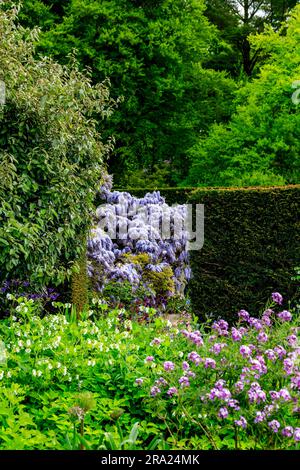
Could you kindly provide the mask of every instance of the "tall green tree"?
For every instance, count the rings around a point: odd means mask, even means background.
[[[69,53],[76,49],[79,62],[82,66],[91,68],[93,80],[97,82],[109,77],[111,84],[111,93],[114,98],[124,97],[110,121],[109,133],[115,135],[115,150],[110,160],[110,169],[115,175],[115,181],[120,184],[131,184],[127,176],[144,167],[151,172],[155,166],[163,169],[165,160],[170,161],[171,170],[166,182],[170,184],[180,181],[187,171],[189,164],[187,156],[188,150],[196,142],[199,133],[206,132],[211,123],[229,120],[231,112],[231,105],[235,84],[225,74],[203,68],[202,64],[211,55],[211,45],[218,42],[216,28],[210,25],[204,14],[205,0],[70,0],[63,3],[63,11],[58,11],[53,1],[24,0],[23,22],[31,21],[41,3],[47,6],[46,13],[47,25],[43,19],[39,23],[44,29],[38,49],[64,63]]]
[[[262,50],[251,47],[249,36],[254,33],[261,33],[266,25],[270,25],[276,30],[280,27],[281,23],[285,21],[293,7],[300,1],[296,0],[206,0],[207,9],[205,14],[215,26],[216,24],[222,33],[222,38],[230,47],[219,49],[213,62],[209,62],[216,67],[214,68],[227,70],[235,75],[239,75],[241,68],[247,76],[251,76],[258,62],[262,55]]]
[[[216,186],[297,183],[300,178],[300,125],[299,100],[300,54],[300,6],[297,6],[288,21],[284,34],[269,27],[264,34],[253,36],[251,40],[253,47],[261,48],[268,58],[267,63],[262,67],[258,77],[239,90],[237,101],[237,110],[228,125],[221,124],[213,126],[207,138],[200,139],[198,143],[191,151],[191,156],[193,163],[186,184],[203,186],[210,185]]]

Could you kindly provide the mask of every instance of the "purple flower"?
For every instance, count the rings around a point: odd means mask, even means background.
[[[220,379],[215,383],[215,387],[219,390],[222,390],[225,385],[226,385],[226,381],[222,379]]]
[[[286,355],[287,353],[285,349],[280,345],[275,347],[274,346],[274,350],[280,359],[283,359]]]
[[[277,317],[283,321],[285,322],[293,320],[292,319],[292,315],[289,311],[285,310],[277,314]]]
[[[198,366],[201,361],[201,359],[198,353],[194,351],[188,354],[188,359],[193,362]]]
[[[178,394],[178,391],[176,387],[170,387],[167,392],[167,395],[171,397]]]
[[[182,387],[189,387],[190,385],[189,379],[185,376],[181,376],[183,377],[179,378],[179,383],[181,386]]]
[[[187,370],[189,371],[186,371],[185,375],[188,377],[195,378],[196,376],[196,375],[193,371]]]
[[[257,337],[257,338],[259,342],[264,343],[268,341],[268,336],[264,331],[260,331]]]
[[[234,421],[235,425],[244,429],[247,427],[247,423],[246,419],[242,416],[241,415],[239,419]]]
[[[265,315],[262,316],[262,320],[261,320],[263,325],[266,326],[270,327],[272,324],[272,322],[269,316]]]
[[[244,388],[245,384],[241,381],[237,381],[234,386],[235,386],[236,390],[239,392],[241,392]]]
[[[248,322],[250,325],[251,326],[258,330],[261,330],[263,327],[262,322],[256,318],[252,317],[251,316]]]
[[[154,361],[154,357],[152,356],[147,356],[146,359],[147,362],[151,362]]]
[[[250,315],[247,311],[242,309],[238,312],[238,316],[241,320],[248,321],[250,317]]]
[[[293,389],[295,388],[299,390],[300,390],[300,374],[299,374],[295,375],[295,376],[291,378],[291,385]]]
[[[206,358],[204,362],[204,367],[206,368],[210,368],[215,369],[216,367],[216,362],[215,360],[210,358]]]
[[[272,430],[275,433],[277,433],[280,427],[280,423],[276,420],[273,420],[269,422],[268,425]]]
[[[142,385],[143,383],[143,379],[141,378],[137,378],[135,381],[136,384],[138,385]]]
[[[272,300],[276,303],[280,305],[282,304],[283,300],[283,298],[281,294],[277,292],[273,292],[275,293],[272,293]]]
[[[150,392],[152,397],[154,397],[158,394],[162,392],[161,391],[157,386],[154,386],[152,387]]]
[[[150,344],[151,346],[156,345],[160,345],[162,342],[163,341],[159,338],[154,338],[151,342]]]
[[[279,397],[283,399],[285,401],[289,401],[291,400],[291,396],[288,390],[284,388],[279,391]]]
[[[171,371],[175,369],[175,367],[174,363],[170,361],[166,361],[165,363],[164,361],[164,367],[165,371]]]
[[[190,367],[188,363],[189,362],[183,361],[182,365],[182,369],[186,371],[187,369],[188,371]]]
[[[168,384],[166,380],[162,377],[161,377],[155,381],[155,384],[158,385],[163,386],[167,386]]]
[[[189,334],[188,338],[195,344],[198,346],[202,346],[204,343],[202,338],[200,334],[201,333],[197,331],[195,332],[189,333]]]
[[[231,408],[232,408],[236,411],[239,411],[240,409],[240,408],[238,400],[234,399],[230,399],[227,401],[227,405]]]
[[[260,411],[257,411],[256,414],[256,416],[254,420],[254,423],[259,423],[264,421],[266,417],[265,413]]]
[[[286,374],[287,375],[291,375],[293,372],[294,367],[294,363],[291,359],[287,358],[283,360],[283,368]]]
[[[294,431],[294,438],[296,442],[299,442],[300,440],[300,428],[295,428]]]
[[[232,339],[235,341],[240,341],[242,338],[242,336],[241,332],[237,329],[233,327],[231,331]]]
[[[285,437],[292,437],[294,432],[293,427],[291,426],[286,426],[282,431],[282,435]]]
[[[247,356],[248,358],[251,354],[251,349],[250,347],[246,345],[242,345],[239,350],[241,355],[246,358]]]
[[[275,352],[271,349],[269,349],[265,351],[265,353],[268,359],[272,361],[275,361],[276,360],[276,356]]]
[[[228,417],[229,413],[226,407],[221,407],[218,413],[218,417],[222,419],[224,419]]]
[[[280,397],[279,392],[275,391],[270,391],[269,393],[272,400],[278,400]]]
[[[290,346],[293,346],[297,344],[297,336],[293,334],[287,337],[287,341]]]
[[[216,343],[210,348],[210,352],[217,354],[217,355],[220,354],[220,353],[225,346],[226,348],[226,344],[224,343]]]

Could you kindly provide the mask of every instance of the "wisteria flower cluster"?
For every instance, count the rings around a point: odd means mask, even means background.
[[[137,198],[126,192],[112,191],[112,179],[106,176],[106,180],[101,189],[101,196],[104,203],[96,210],[97,224],[91,231],[88,243],[88,272],[97,291],[102,292],[105,285],[113,281],[119,283],[128,282],[135,289],[142,285],[147,288],[155,295],[157,290],[153,286],[153,280],[168,277],[172,280],[165,287],[164,297],[170,297],[176,294],[182,295],[186,284],[192,275],[189,266],[187,248],[188,234],[184,227],[184,222],[186,215],[185,206],[169,207],[159,192],[148,193],[142,198]],[[166,222],[170,222],[166,234],[162,228]]]

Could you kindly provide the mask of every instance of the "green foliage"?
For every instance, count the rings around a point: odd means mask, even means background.
[[[115,99],[122,96],[123,100],[110,120],[109,135],[114,134],[116,141],[115,151],[110,160],[110,171],[114,173],[116,183],[124,185],[136,185],[143,176],[142,169],[146,168],[146,176],[156,172],[157,184],[164,179],[164,184],[179,182],[188,170],[187,150],[195,143],[200,132],[206,132],[211,123],[229,120],[235,83],[223,73],[203,69],[202,64],[210,55],[211,43],[218,43],[215,30],[204,15],[204,0],[163,0],[155,1],[109,0],[72,0],[65,2],[57,20],[49,27],[49,12],[56,15],[56,8],[50,6],[52,1],[24,0],[23,24],[32,24],[42,4],[48,5],[47,10],[37,24],[46,30],[41,35],[37,49],[44,54],[55,56],[62,64],[75,48],[80,65],[91,67],[93,79],[97,82],[109,77],[112,85],[111,92]],[[169,160],[172,170],[166,174],[164,160]]]
[[[103,144],[99,130],[99,122],[112,113],[107,84],[91,85],[91,79],[79,71],[73,58],[69,67],[59,65],[48,58],[35,58],[34,44],[38,39],[37,31],[15,26],[15,11],[0,11],[0,78],[6,85],[6,103],[0,110],[0,259],[1,267],[0,280],[8,276],[20,279],[30,277],[40,283],[50,282],[58,283],[71,273],[74,262],[82,252],[81,241],[90,223],[93,199],[103,172],[103,158],[111,146]]]
[[[297,293],[297,280],[291,281],[295,266],[299,265],[300,257],[299,223],[300,185],[283,188],[258,188],[223,190],[196,190],[189,198],[189,203],[202,203],[205,207],[204,245],[200,252],[191,252],[191,264],[193,276],[189,286],[190,297],[195,311],[202,317],[214,313],[230,319],[232,313],[243,307],[258,311],[266,302],[266,292],[278,290],[293,302]]]
[[[294,186],[239,189],[235,188],[216,189],[212,188],[197,189],[193,188],[163,188],[159,190],[169,204],[204,204],[205,215],[204,232],[204,247],[199,251],[191,252],[191,260],[193,277],[188,286],[189,295],[195,312],[202,317],[212,313],[227,316],[238,309],[247,306],[254,309],[262,308],[266,300],[266,291],[279,290],[294,301],[297,291],[297,279],[294,275],[294,268],[300,260],[299,239],[299,221],[300,185]],[[130,189],[131,193],[137,196],[143,196],[149,189]]]
[[[265,65],[261,68],[259,76],[239,90],[237,101],[237,109],[228,125],[218,124],[213,126],[207,138],[200,139],[196,145],[189,151],[192,165],[186,184],[200,186],[248,186],[269,184],[276,185],[299,182],[300,166],[300,122],[299,105],[291,98],[294,92],[293,83],[299,79],[300,70],[299,63],[299,50],[300,38],[299,34],[300,14],[300,6],[298,6],[289,20],[286,34],[282,35],[283,31],[275,32],[269,27],[265,34],[254,36],[251,42],[269,57]]]
[[[245,382],[245,391],[237,392],[234,385],[250,359],[240,355],[240,345],[251,343],[257,347],[257,355],[280,344],[290,355],[295,353],[287,338],[299,328],[299,318],[296,311],[292,322],[282,322],[272,314],[272,327],[267,327],[267,343],[259,343],[256,328],[250,329],[241,341],[235,341],[230,337],[211,337],[211,324],[199,325],[182,321],[178,327],[160,318],[146,325],[129,321],[121,322],[119,310],[109,311],[105,318],[101,315],[102,305],[95,301],[87,319],[74,321],[69,317],[69,306],[60,305],[61,313],[44,316],[38,303],[18,298],[17,305],[10,318],[0,321],[0,336],[6,348],[6,363],[0,362],[1,411],[0,416],[0,450],[7,450],[118,450],[219,449],[296,449],[294,438],[287,439],[272,432],[266,423],[253,424],[256,411],[271,402],[269,392],[287,387],[294,398],[298,392],[288,387],[292,377],[283,373],[283,362],[278,358],[273,362],[264,357],[269,370],[257,379],[255,370],[250,371],[251,381],[259,382],[266,395],[266,401],[260,405],[250,402],[247,395],[250,386]],[[233,396],[238,398],[241,410],[229,409],[229,417],[223,421],[217,416],[222,402],[204,399],[219,379],[225,380]],[[283,425],[298,426],[297,414],[293,412],[294,401],[279,401],[279,410],[274,409],[269,421],[275,418]],[[201,335],[204,344],[199,348],[200,356],[214,358],[215,368],[205,368],[202,363],[196,365],[188,357],[189,352],[198,350],[192,339]],[[179,379],[184,374],[182,361],[190,361],[190,387],[180,387]],[[249,421],[246,429],[235,429],[234,422],[241,414]],[[150,396],[151,387],[162,377],[168,384],[159,383],[161,391],[156,397]],[[212,352],[212,346],[220,341],[224,344],[222,354]],[[182,328],[199,330],[188,338],[182,334]],[[166,392],[171,385],[177,387],[177,394],[170,398]],[[165,370],[164,361],[173,361],[174,370]],[[152,355],[152,361],[145,359]]]

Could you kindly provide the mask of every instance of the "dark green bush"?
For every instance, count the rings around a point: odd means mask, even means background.
[[[93,209],[94,196],[103,174],[103,160],[110,146],[104,145],[97,129],[102,118],[112,113],[107,84],[92,85],[90,78],[79,71],[76,65],[62,66],[47,58],[36,58],[34,44],[37,39],[37,31],[24,29],[15,25],[16,16],[14,11],[3,12],[0,8],[0,79],[6,86],[5,103],[0,105],[0,281],[7,278],[30,279],[42,284],[63,282],[73,269],[74,261],[82,254],[82,238],[89,226]]]
[[[202,250],[191,252],[191,262],[193,277],[189,285],[189,293],[194,311],[201,317],[212,314],[230,319],[240,308],[246,308],[255,313],[264,306],[271,292],[277,290],[294,302],[297,294],[297,279],[291,279],[295,274],[294,268],[300,265],[300,222],[299,218],[300,206],[300,185],[275,187],[210,189],[174,188],[161,189],[161,194],[166,197],[168,203],[182,203],[205,204],[205,240]],[[135,195],[145,194],[149,189],[129,190]]]

